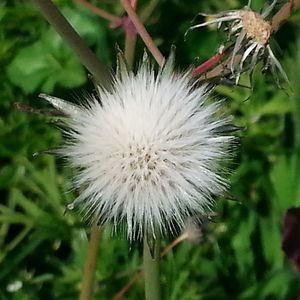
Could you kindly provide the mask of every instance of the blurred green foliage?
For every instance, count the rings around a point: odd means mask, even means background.
[[[22,113],[14,110],[14,102],[18,101],[37,107],[47,106],[36,99],[39,92],[45,92],[64,98],[77,99],[91,88],[86,72],[75,55],[40,15],[30,1],[12,0],[1,0],[0,5],[0,121],[0,188],[1,192],[0,213],[0,300],[76,299],[79,292],[87,245],[87,228],[76,215],[70,212],[64,214],[65,207],[75,196],[70,184],[71,172],[61,161],[51,156],[31,156],[36,151],[59,145],[62,137],[50,118]],[[253,91],[236,87],[220,86],[215,90],[219,97],[226,97],[226,108],[234,117],[234,123],[245,128],[241,133],[241,143],[233,167],[231,193],[237,201],[218,201],[215,208],[218,215],[215,223],[207,224],[203,241],[198,246],[183,243],[164,259],[162,265],[162,279],[164,287],[165,299],[200,300],[227,299],[296,299],[300,294],[300,279],[284,256],[281,247],[281,220],[288,207],[300,205],[300,66],[299,12],[281,28],[276,37],[283,52],[282,62],[291,81],[292,93],[278,89],[273,79],[257,70],[254,75]],[[197,56],[201,62],[216,52],[223,36],[213,29],[204,29],[191,32],[184,42],[184,34],[198,12],[215,12],[243,7],[246,1],[232,0],[219,1],[215,0],[199,1],[161,0],[146,25],[161,50],[167,55],[172,44],[177,46],[177,63],[180,68],[187,68]],[[141,262],[141,245],[128,245],[124,238],[112,237],[107,230],[101,243],[96,277],[97,281],[94,299],[112,299],[114,294],[131,278]],[[110,29],[108,23],[73,1],[54,1],[92,49],[110,66],[114,67],[115,43],[123,47],[124,37],[121,29]],[[123,11],[117,1],[90,1],[115,14],[122,15]],[[143,284],[141,280],[129,290],[124,299],[143,299]],[[266,5],[262,0],[253,1],[253,8],[259,9]],[[141,57],[144,45],[138,40],[137,57]],[[147,0],[140,0],[139,7],[147,4]],[[248,79],[245,75],[241,80],[248,85]]]

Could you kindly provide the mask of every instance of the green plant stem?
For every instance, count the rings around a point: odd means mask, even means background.
[[[157,62],[160,66],[163,66],[165,59],[155,44],[153,40],[142,23],[139,18],[136,14],[129,1],[127,0],[121,0],[122,5],[126,11],[130,19],[134,25],[137,31],[147,47]]]
[[[97,82],[107,87],[109,86],[110,78],[110,74],[107,68],[96,56],[88,47],[84,41],[68,22],[59,10],[52,2],[51,0],[32,0],[34,4],[38,7],[46,19],[60,35],[69,45],[74,51],[78,56],[81,62],[91,73],[95,78]]]
[[[83,279],[82,286],[79,298],[79,300],[87,300],[91,299],[93,291],[94,278],[94,274],[96,269],[97,256],[99,247],[99,243],[102,231],[95,225],[91,228],[91,230],[90,239],[88,249],[83,275]]]
[[[145,282],[145,300],[161,300],[160,277],[160,238],[159,234],[156,235],[156,239],[154,242],[154,248],[152,254],[149,245],[147,236],[145,233],[144,242],[144,247],[143,256],[144,262],[143,267]]]
[[[128,283],[121,288],[113,298],[113,300],[120,300],[131,287],[143,276],[143,270],[137,270],[133,277],[132,277]],[[184,233],[181,235],[172,242],[165,248],[161,251],[160,256],[161,258],[168,254],[173,248],[184,241],[188,238],[188,234],[186,233]]]

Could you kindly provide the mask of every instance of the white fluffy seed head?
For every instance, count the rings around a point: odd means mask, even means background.
[[[71,115],[67,123],[67,142],[61,152],[78,172],[75,181],[76,186],[80,188],[81,194],[72,204],[82,209],[86,218],[97,223],[111,222],[115,225],[126,222],[129,240],[141,238],[145,231],[152,233],[157,229],[164,233],[175,228],[182,229],[188,217],[200,212],[204,213],[212,205],[212,196],[221,194],[226,190],[227,182],[221,175],[220,161],[228,158],[229,150],[233,137],[220,133],[229,120],[218,117],[220,103],[207,104],[206,88],[197,86],[193,83],[190,73],[175,73],[168,65],[156,75],[149,63],[143,63],[136,74],[124,71],[116,75],[111,92],[100,88],[97,98],[90,99],[87,105],[80,107],[62,108]]]

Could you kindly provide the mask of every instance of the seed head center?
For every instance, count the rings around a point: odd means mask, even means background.
[[[153,176],[156,172],[157,165],[159,158],[157,151],[154,151],[152,147],[148,146],[133,145],[129,145],[129,151],[125,157],[127,164],[127,170],[131,175],[131,176],[137,183],[141,181],[149,181]]]
[[[272,30],[271,25],[268,21],[265,21],[261,15],[255,12],[246,10],[241,13],[241,19],[243,27],[246,33],[247,37],[252,39],[259,44],[264,45],[268,43],[271,33]]]

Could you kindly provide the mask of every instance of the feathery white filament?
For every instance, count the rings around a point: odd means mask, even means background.
[[[156,75],[150,66],[144,63],[136,74],[123,72],[115,78],[112,92],[99,88],[99,99],[93,99],[84,107],[74,113],[70,112],[66,130],[68,141],[61,151],[78,171],[75,182],[82,192],[73,204],[82,208],[87,218],[99,223],[110,222],[116,225],[125,220],[128,230],[128,236],[131,240],[142,236],[146,229],[153,233],[155,227],[163,232],[172,229],[174,224],[181,229],[187,217],[211,207],[212,196],[220,194],[226,190],[227,182],[220,174],[220,160],[228,157],[229,146],[233,137],[220,134],[228,120],[215,118],[220,103],[210,104],[206,103],[205,87],[198,87],[192,83],[190,74],[176,74],[166,68]]]

